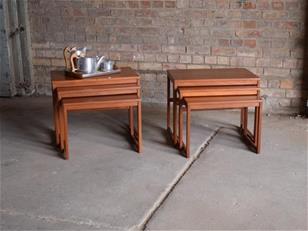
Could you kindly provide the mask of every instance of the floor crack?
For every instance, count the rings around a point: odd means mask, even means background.
[[[169,196],[181,180],[189,170],[195,162],[197,160],[198,160],[203,151],[207,148],[210,143],[215,137],[221,129],[223,127],[218,127],[220,128],[215,129],[213,133],[199,146],[197,150],[191,157],[177,175],[160,196],[156,201],[150,210],[146,213],[137,226],[131,228],[130,230],[146,230],[147,225],[148,223],[154,215],[159,209]]]

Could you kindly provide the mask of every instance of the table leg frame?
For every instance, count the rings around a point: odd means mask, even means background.
[[[254,132],[253,134],[249,131],[248,126],[248,108],[246,107],[241,109],[240,132],[245,140],[254,148],[257,154],[260,153],[261,147],[261,130],[262,108],[262,103],[261,101],[255,109]],[[179,106],[179,120],[178,124],[179,132],[179,147],[178,145],[179,151],[184,150],[186,155],[186,159],[190,157],[190,145],[191,115],[191,111],[189,105],[185,105],[181,103]],[[183,114],[186,110],[186,143],[183,143]]]
[[[258,106],[254,108],[254,126],[253,133],[247,128],[248,118],[248,108],[241,109],[241,113],[243,113],[243,121],[244,125],[242,129],[242,127],[240,127],[240,131],[245,141],[246,141],[254,148],[256,153],[259,154],[261,149],[261,129],[262,109],[262,102],[260,102]]]
[[[171,129],[170,128],[170,103],[171,105],[170,100],[170,80],[171,79],[167,78],[167,130]]]
[[[60,138],[59,119],[59,111],[58,113],[59,108],[59,104],[56,93],[55,94],[54,89],[52,93],[53,101],[53,115],[54,121],[55,137],[56,144],[57,148],[59,146],[61,141],[60,142],[61,136]]]
[[[56,110],[57,114],[55,115],[57,119],[58,123],[56,126],[57,126],[57,130],[59,133],[59,145],[62,152],[63,150],[64,155],[64,159],[68,160],[69,158],[69,151],[68,130],[68,111],[63,104],[59,103],[59,105]],[[128,110],[129,120],[129,132],[132,138],[132,139],[136,145],[137,152],[141,153],[143,148],[142,135],[142,106],[141,102],[139,102],[137,108],[137,129],[135,129],[134,122],[134,107],[130,106]]]
[[[173,83],[172,88],[172,99],[171,96],[171,81],[168,75],[167,82],[167,126],[167,131],[171,138],[174,146],[178,147],[179,143],[178,138],[178,113],[179,113],[178,109],[179,109],[178,105],[179,103],[177,99],[177,92],[175,87]],[[171,102],[172,104],[172,130],[171,127]]]

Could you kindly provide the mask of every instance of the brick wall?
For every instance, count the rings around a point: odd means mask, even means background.
[[[231,67],[245,67],[262,77],[262,94],[265,100],[265,107],[267,111],[279,112],[298,112],[302,94],[302,79],[305,0],[241,0],[215,0],[128,0],[124,1],[116,0],[29,0],[29,7],[32,38],[33,59],[36,89],[39,94],[50,93],[49,70],[63,67],[62,50],[66,45],[88,46],[91,50],[91,55],[104,54],[117,61],[118,65],[128,65],[138,70],[142,77],[143,97],[144,101],[163,102],[166,97],[166,77],[165,70],[172,68],[208,68]]]

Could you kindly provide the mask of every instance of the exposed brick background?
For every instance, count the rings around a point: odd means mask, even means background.
[[[265,107],[267,111],[282,112],[298,112],[303,93],[302,86],[305,0],[246,0],[241,4],[239,0],[128,0],[29,0],[30,23],[31,23],[33,56],[36,90],[40,94],[50,93],[49,71],[64,66],[62,55],[62,49],[68,45],[86,46],[92,49],[89,55],[106,55],[117,61],[118,65],[123,66],[128,65],[138,70],[142,77],[143,97],[144,101],[163,102],[166,97],[166,77],[165,70],[172,68],[209,68],[232,67],[245,67],[262,77],[262,94],[265,100]]]

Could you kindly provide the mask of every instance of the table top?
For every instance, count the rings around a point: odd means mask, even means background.
[[[67,87],[71,86],[72,87],[93,86],[103,84],[122,84],[139,83],[140,77],[136,71],[129,67],[122,67],[120,73],[117,73],[113,74],[94,77],[82,78],[76,78],[66,75],[65,71],[64,70],[60,71],[51,71],[51,76],[52,88],[55,89],[59,87]]]
[[[168,70],[168,78],[173,81],[197,80],[213,80],[211,79],[220,80],[225,80],[240,79],[242,80],[247,79],[260,80],[260,78],[259,77],[248,70],[243,68],[224,68],[220,69],[186,69]]]
[[[122,67],[120,73],[111,74],[109,75],[105,75],[101,76],[84,78],[82,79],[76,78],[69,76],[66,75],[65,71],[51,71],[51,79],[53,82],[60,81],[83,81],[94,80],[94,81],[102,79],[119,78],[139,78],[139,76],[132,68],[128,67]]]

